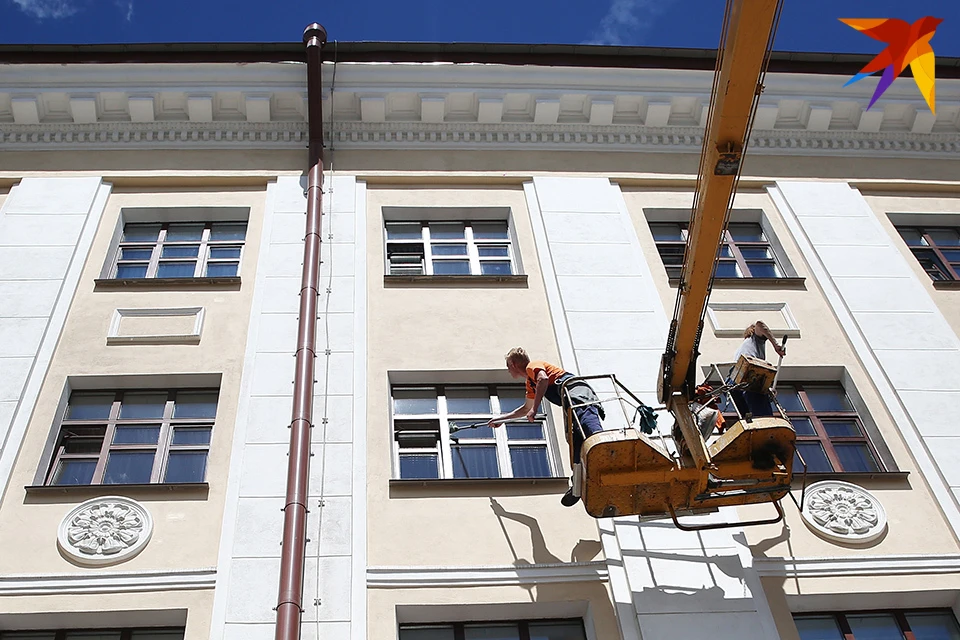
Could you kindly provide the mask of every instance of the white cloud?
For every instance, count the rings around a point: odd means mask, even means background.
[[[124,18],[126,22],[131,22],[132,20],[134,9],[134,5],[132,0],[125,1],[121,0],[115,0],[116,5],[124,14]]]
[[[63,18],[72,15],[78,11],[78,7],[69,0],[13,0],[16,5],[24,12],[37,18],[43,19],[48,18]]]
[[[610,8],[590,37],[587,44],[620,45],[638,45],[643,37],[651,28],[655,20],[672,0],[613,0]]]

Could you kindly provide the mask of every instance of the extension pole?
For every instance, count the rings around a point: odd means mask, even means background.
[[[323,149],[321,95],[321,49],[326,43],[326,30],[315,22],[306,28],[303,38],[306,47],[309,131],[309,163],[307,175],[307,205],[294,385],[293,403],[285,499],[275,640],[299,640],[302,615],[302,598],[305,555],[309,467],[313,402],[321,238],[321,219],[323,168]]]

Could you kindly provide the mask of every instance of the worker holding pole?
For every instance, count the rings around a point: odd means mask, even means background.
[[[543,361],[531,361],[524,348],[518,347],[509,351],[505,356],[507,368],[513,378],[526,380],[526,399],[524,404],[511,412],[491,418],[488,424],[493,427],[498,427],[503,423],[523,417],[533,421],[544,397],[557,407],[565,405],[561,396],[561,385],[574,375],[557,366]],[[571,425],[573,442],[571,486],[560,501],[565,506],[574,506],[580,499],[582,480],[582,467],[580,463],[580,454],[583,442],[589,436],[602,431],[601,419],[605,416],[599,399],[587,382],[577,381],[567,385],[567,394],[572,402],[579,427]]]
[[[781,358],[786,355],[785,346],[778,342],[766,324],[759,320],[745,328],[743,335],[744,339],[734,356],[734,362],[738,361],[741,355],[766,360],[766,342],[769,340],[775,351]],[[762,392],[742,390],[733,390],[730,394],[741,415],[750,415],[754,417],[765,417],[775,415],[766,389]]]

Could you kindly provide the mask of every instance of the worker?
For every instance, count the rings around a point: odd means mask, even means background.
[[[777,341],[768,327],[763,321],[759,320],[745,328],[743,335],[744,339],[734,356],[734,362],[738,361],[741,355],[766,360],[766,340],[770,342],[777,354],[782,357],[786,354],[785,347]],[[738,390],[733,390],[730,395],[742,415],[749,415],[755,418],[773,416],[774,412],[767,392],[757,392]]]
[[[513,379],[526,379],[526,399],[524,404],[513,411],[490,419],[488,424],[494,428],[503,423],[523,417],[533,422],[544,397],[554,404],[562,407],[564,403],[561,397],[561,385],[574,375],[557,366],[543,361],[531,361],[524,349],[517,346],[505,355],[507,368]],[[602,431],[601,420],[604,416],[602,407],[594,391],[586,382],[577,381],[566,385],[567,393],[573,404],[573,410],[580,428],[576,424],[572,426],[573,450],[571,486],[560,501],[565,506],[574,506],[580,499],[583,473],[579,458],[584,438]]]

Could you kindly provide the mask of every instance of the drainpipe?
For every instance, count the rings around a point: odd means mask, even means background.
[[[309,467],[313,406],[316,330],[321,238],[321,206],[323,171],[323,149],[321,83],[321,49],[326,43],[327,36],[325,28],[315,22],[306,28],[303,39],[306,48],[309,143],[309,164],[307,176],[307,206],[295,371],[293,404],[285,500],[276,630],[275,640],[299,640],[302,614],[302,597],[305,554]]]

